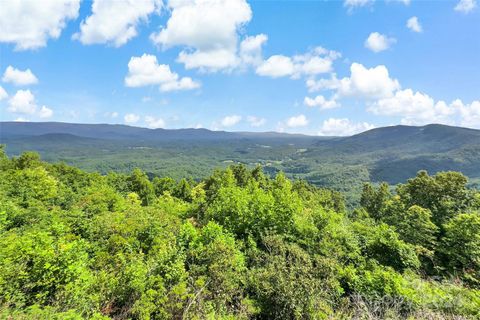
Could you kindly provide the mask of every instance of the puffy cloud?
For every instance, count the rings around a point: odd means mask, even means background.
[[[3,89],[4,88],[0,86],[0,101],[8,97],[8,96],[7,92]]]
[[[131,113],[124,115],[124,122],[128,124],[132,124],[136,123],[140,120],[140,116],[136,114]]]
[[[38,114],[39,117],[43,119],[52,117],[53,115],[53,110],[45,106],[42,106],[39,111]]]
[[[396,43],[396,39],[394,38],[390,38],[377,32],[372,32],[367,39],[364,44],[366,48],[367,48],[374,52],[380,52],[388,49],[392,44]]]
[[[177,1],[169,1],[169,6],[171,13],[165,28],[151,35],[151,40],[156,44],[166,48],[177,46],[185,46],[189,48],[180,53],[178,61],[185,64],[185,68],[198,68],[209,71],[214,71],[237,66],[237,47],[239,29],[251,20],[252,12],[248,3],[244,0],[179,0]]]
[[[221,121],[221,125],[224,127],[230,127],[235,125],[239,123],[242,119],[242,117],[238,115],[232,115],[224,117]]]
[[[451,104],[453,108],[459,111],[461,116],[461,125],[464,126],[471,127],[480,128],[480,100],[473,101],[472,103],[464,105],[462,101],[457,99]]]
[[[44,0],[40,1],[34,0],[19,0],[15,1],[1,1],[2,8],[0,11],[0,42],[15,44],[15,50],[21,50],[34,49],[44,47],[49,38],[57,39],[65,27],[68,20],[77,18],[80,5],[80,0]]]
[[[322,95],[318,95],[314,98],[306,97],[304,99],[304,104],[308,106],[309,107],[318,107],[322,110],[330,109],[334,108],[339,107],[339,105],[334,99],[328,100],[323,96]]]
[[[256,70],[256,74],[263,76],[268,76],[274,78],[282,77],[287,76],[291,76],[294,72],[294,66],[291,58],[286,56],[280,55],[273,55],[263,62]]]
[[[29,85],[38,83],[38,79],[36,77],[29,68],[23,71],[12,67],[13,66],[8,66],[5,71],[2,80],[4,82],[12,83],[19,86]]]
[[[147,21],[148,17],[151,13],[160,11],[162,4],[162,0],[144,0],[140,1],[128,0],[117,0],[113,1],[105,0],[94,0],[92,4],[92,14],[83,21],[80,26],[80,32],[74,34],[73,38],[78,40],[84,44],[96,44],[107,43],[118,47],[124,44],[137,35],[137,28],[141,21]]]
[[[434,122],[439,123],[452,123],[448,116],[452,116],[456,111],[453,107],[448,105],[442,101],[435,102],[434,99],[427,95],[419,92],[415,92],[409,88],[405,90],[398,90],[394,96],[378,100],[369,107],[368,111],[378,115],[397,116],[402,117],[402,123],[420,125]]]
[[[155,129],[160,128],[164,128],[165,126],[165,121],[161,118],[157,118],[150,116],[146,116],[145,119],[146,125],[147,123],[148,128]]]
[[[337,59],[341,56],[338,52],[320,47],[317,47],[307,53],[290,57],[282,55],[274,55],[265,60],[257,67],[256,72],[258,75],[267,76],[274,78],[289,76],[293,78],[298,78],[302,76],[313,76],[319,74],[331,72],[333,61]]]
[[[264,34],[260,34],[255,36],[247,36],[240,44],[240,51],[239,55],[241,60],[244,65],[251,65],[256,66],[260,64],[263,60],[262,53],[262,46],[268,41],[268,36]]]
[[[251,127],[259,127],[263,126],[266,122],[266,120],[265,118],[261,118],[254,116],[248,116],[247,119]]]
[[[364,122],[355,123],[346,118],[330,118],[324,121],[322,125],[318,134],[324,136],[348,136],[352,135],[375,128],[375,126],[371,124]]]
[[[19,117],[14,120],[16,122],[29,122],[31,121],[23,117]]]
[[[305,115],[301,114],[297,116],[293,116],[287,119],[286,124],[289,128],[302,127],[307,126],[309,121],[308,120]]]
[[[43,105],[40,109],[36,103],[35,97],[30,90],[18,90],[15,95],[8,100],[8,104],[7,111],[16,114],[21,114],[26,115],[37,116],[42,119],[49,118],[53,116],[53,110]]]
[[[420,33],[424,30],[423,29],[417,17],[415,15],[407,20],[407,27],[414,32]]]
[[[9,112],[21,114],[27,114],[31,115],[35,113],[37,109],[37,105],[36,104],[34,95],[28,90],[18,90],[14,96],[9,99],[8,103],[8,107],[7,109]]]
[[[144,54],[140,57],[132,57],[129,62],[128,65],[129,72],[125,78],[125,85],[128,87],[139,87],[153,85],[159,85],[161,91],[166,91],[189,90],[199,88],[201,84],[188,77],[184,77],[180,78],[178,74],[171,71],[169,65],[163,64],[158,64],[157,58],[152,55]]]
[[[350,70],[350,77],[346,77],[339,80],[335,77],[323,83],[317,83],[317,88],[337,89],[337,94],[341,96],[354,96],[372,99],[387,97],[392,95],[394,91],[401,87],[397,79],[390,78],[389,71],[383,64],[372,68],[367,68],[361,64],[357,63],[352,63]]]
[[[177,62],[183,63],[186,69],[200,69],[201,71],[205,71],[214,72],[223,69],[232,69],[237,66],[237,57],[235,51],[223,48],[214,50],[204,51],[198,50],[193,52],[185,51],[180,52],[178,57]]]
[[[460,0],[455,7],[454,10],[460,12],[464,13],[468,13],[472,11],[476,8],[477,4],[476,0]]]

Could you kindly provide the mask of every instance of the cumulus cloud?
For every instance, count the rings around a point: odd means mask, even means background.
[[[144,119],[147,125],[147,127],[152,129],[163,128],[165,127],[165,121],[161,118],[156,118],[152,116],[146,116],[145,119]]]
[[[412,17],[408,19],[406,24],[409,29],[414,32],[420,33],[424,30],[423,29],[417,17],[415,16]]]
[[[15,85],[20,86],[30,85],[38,83],[38,79],[37,78],[32,72],[29,68],[23,71],[15,68],[11,66],[8,66],[5,71],[3,76],[2,79],[3,82],[12,83]]]
[[[242,119],[242,117],[238,115],[231,115],[224,117],[221,121],[221,126],[226,127],[231,127],[239,123]]]
[[[15,50],[21,50],[36,49],[45,46],[49,38],[57,39],[65,27],[68,20],[72,20],[77,18],[80,5],[80,0],[44,0],[40,1],[32,0],[20,0],[16,1],[2,1],[0,13],[0,42],[15,44]]]
[[[92,4],[92,14],[83,21],[80,26],[80,32],[74,34],[73,38],[84,44],[99,44],[106,43],[118,47],[123,45],[138,34],[138,25],[142,22],[148,21],[148,16],[153,13],[160,11],[162,4],[162,0],[144,0],[140,1],[128,0],[118,0],[114,1],[104,0],[94,0]]]
[[[188,90],[195,89],[200,87],[200,83],[193,80],[189,77],[184,77],[180,78],[178,74],[171,71],[169,65],[163,64],[158,64],[157,58],[152,55],[144,54],[140,57],[132,57],[128,64],[128,68],[129,72],[125,78],[125,85],[128,87],[139,87],[153,85],[159,85],[161,91],[165,92],[169,91]]]
[[[8,96],[7,92],[5,91],[3,87],[0,86],[0,101],[7,98]]]
[[[8,106],[7,110],[12,113],[25,114],[31,115],[35,113],[37,109],[37,105],[36,104],[34,95],[32,94],[30,90],[18,90],[14,96],[10,98],[8,102]]]
[[[132,124],[136,123],[140,120],[140,116],[138,115],[133,113],[129,113],[124,116],[124,122],[128,124]]]
[[[274,78],[289,76],[293,74],[295,69],[291,58],[286,56],[280,55],[273,55],[263,62],[256,70],[256,74],[263,76],[268,76]]]
[[[333,73],[330,79],[321,79],[317,80],[309,79],[306,83],[310,92],[325,90],[335,90],[337,95],[340,97],[350,96],[361,97],[368,99],[374,99],[392,96],[395,90],[400,89],[400,86],[398,80],[390,77],[388,69],[383,64],[372,68],[368,68],[358,63],[353,63],[350,67],[350,76],[345,78],[339,79]]]
[[[259,65],[256,70],[257,75],[266,76],[275,78],[288,76],[294,78],[298,78],[302,76],[311,76],[331,72],[333,62],[341,56],[338,52],[320,47],[317,47],[312,50],[304,54],[295,55],[292,57],[281,55],[275,55],[271,56]]]
[[[309,122],[305,115],[301,114],[297,116],[293,116],[287,119],[286,123],[287,127],[293,128],[298,127],[302,127],[307,126]]]
[[[49,118],[53,116],[53,110],[45,106],[42,106],[39,111],[38,114],[39,117],[43,119]]]
[[[457,111],[451,105],[447,105],[444,101],[435,102],[433,98],[426,94],[418,92],[414,92],[412,89],[398,90],[394,96],[378,100],[369,107],[368,111],[378,115],[397,116],[402,117],[402,124],[420,125],[434,122],[447,124],[451,123],[449,116],[451,116]]]
[[[352,135],[375,128],[375,126],[371,124],[364,122],[355,123],[346,118],[330,118],[324,121],[322,125],[318,134],[324,136],[348,136]]]
[[[389,49],[392,44],[396,43],[396,39],[395,38],[391,38],[385,35],[381,34],[377,32],[372,32],[369,36],[364,43],[365,47],[376,53]]]
[[[249,116],[248,115],[247,120],[251,127],[259,127],[263,126],[266,122],[266,120],[267,119],[254,116]]]
[[[461,120],[460,124],[463,126],[478,128],[480,128],[480,100],[473,101],[469,104],[464,104],[461,100],[457,99],[451,103],[451,107],[459,111],[461,116]]]
[[[247,65],[257,66],[261,63],[263,59],[262,52],[262,46],[268,41],[268,36],[264,34],[260,34],[255,36],[247,36],[240,44],[239,54],[242,65],[249,66]]]
[[[325,97],[321,95],[317,95],[317,96],[313,98],[307,97],[304,98],[304,104],[309,107],[318,107],[322,110],[330,109],[334,108],[339,107],[339,104],[333,99],[329,100],[325,98]]]
[[[464,13],[468,13],[472,11],[477,7],[477,3],[476,0],[460,0],[454,8],[454,10],[460,12]]]
[[[175,46],[186,46],[187,49],[182,50],[178,57],[178,61],[185,64],[186,69],[197,68],[207,71],[216,71],[236,67],[238,62],[237,53],[239,29],[251,20],[252,12],[248,3],[244,0],[191,0],[187,1],[169,1],[170,16],[165,27],[150,37],[153,42],[165,49]]]

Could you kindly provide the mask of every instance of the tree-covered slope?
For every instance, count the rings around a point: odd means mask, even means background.
[[[398,126],[374,129],[351,137],[318,137],[287,134],[209,131],[205,129],[154,130],[121,125],[48,123],[23,123],[5,122],[0,125],[0,143],[6,144],[8,155],[17,155],[26,149],[40,152],[46,161],[63,161],[89,171],[98,171],[105,173],[109,171],[128,172],[137,166],[152,176],[171,176],[177,179],[184,177],[199,179],[206,177],[213,169],[226,166],[231,163],[243,163],[251,167],[260,164],[271,174],[282,170],[289,177],[305,179],[319,186],[329,187],[356,195],[352,198],[357,202],[363,182],[388,182],[394,184],[403,182],[420,170],[426,170],[431,173],[447,170],[461,171],[475,181],[480,180],[480,131],[470,129],[440,125],[429,125],[422,127]]]
[[[480,308],[480,192],[466,188],[467,180],[461,173],[443,172],[431,177],[423,171],[391,192],[391,187],[385,184],[377,187],[368,184],[363,187],[360,205],[354,210],[346,210],[343,195],[334,191],[318,188],[303,181],[291,181],[280,173],[273,177],[267,177],[259,166],[251,170],[243,165],[234,165],[214,172],[201,181],[150,178],[138,168],[127,174],[111,173],[104,175],[89,173],[67,165],[42,162],[37,153],[25,153],[18,157],[8,158],[0,147],[0,318],[13,319],[371,319],[478,319]]]

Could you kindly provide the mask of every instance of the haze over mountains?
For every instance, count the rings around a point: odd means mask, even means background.
[[[50,122],[37,123],[19,122],[2,122],[0,126],[0,142],[7,145],[7,154],[16,155],[26,150],[38,151],[47,161],[63,161],[87,170],[97,170],[104,173],[112,170],[126,172],[138,166],[152,175],[168,175],[176,178],[187,177],[202,178],[214,168],[223,167],[233,162],[241,162],[252,166],[260,163],[267,172],[284,171],[288,176],[305,179],[318,185],[331,187],[347,192],[357,191],[363,181],[400,183],[424,169],[432,173],[447,170],[461,171],[475,182],[480,178],[480,130],[433,124],[421,127],[401,126],[378,128],[348,137],[325,137],[298,135],[270,132],[265,133],[212,131],[205,129],[150,129],[121,125],[99,124],[77,124]]]

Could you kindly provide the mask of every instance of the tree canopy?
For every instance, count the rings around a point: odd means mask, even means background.
[[[216,171],[203,181],[177,180],[167,177],[151,177],[137,168],[131,174],[111,173],[104,175],[90,173],[59,163],[43,163],[37,154],[29,152],[13,158],[7,158],[0,148],[0,318],[25,319],[305,319],[394,318],[437,319],[460,317],[475,319],[480,316],[480,192],[466,187],[467,179],[459,172],[444,172],[431,176],[423,171],[405,183],[394,187],[387,184],[364,186],[360,207],[350,210],[346,209],[343,195],[336,191],[316,187],[303,181],[290,181],[281,172],[272,177],[265,175],[261,167],[249,168],[243,165],[235,165]]]

